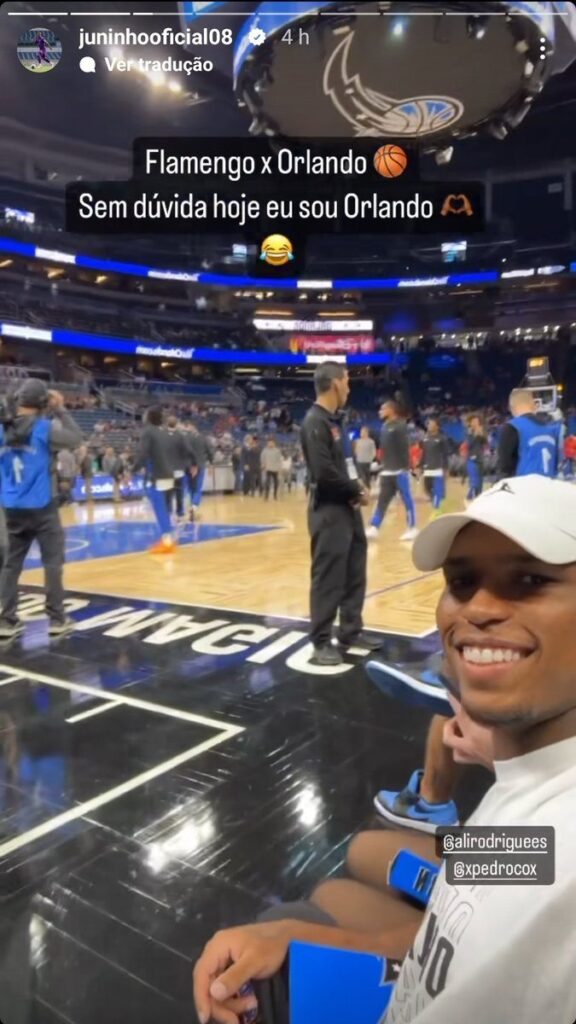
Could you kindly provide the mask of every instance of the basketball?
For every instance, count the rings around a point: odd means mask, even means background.
[[[384,177],[393,178],[403,174],[408,164],[408,158],[404,149],[397,145],[393,144],[386,144],[378,149],[374,157],[374,166],[377,172]]]

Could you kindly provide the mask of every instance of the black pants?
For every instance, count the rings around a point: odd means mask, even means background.
[[[256,496],[254,495],[260,491],[259,480],[259,470],[250,468],[244,472],[244,495]]]
[[[272,471],[267,471],[265,479],[265,497],[268,501],[270,494],[270,487],[273,486],[274,495],[274,499],[277,499],[278,495],[279,473]]]
[[[174,488],[166,493],[168,510],[172,513],[175,500],[176,511],[177,518],[183,518],[185,514],[184,503],[184,477],[174,477]]]
[[[331,641],[331,632],[338,610],[340,611],[339,639],[344,643],[350,642],[362,629],[362,611],[366,588],[367,543],[361,513],[347,505],[324,504],[317,508],[309,507],[308,522],[311,539],[312,567],[311,596],[311,637],[315,646],[324,646]]]
[[[359,476],[366,486],[366,487],[370,488],[371,484],[371,463],[358,463],[357,467]]]
[[[0,617],[13,625],[17,620],[18,583],[26,556],[34,540],[38,540],[45,577],[46,605],[47,614],[54,623],[65,621],[63,578],[64,548],[64,534],[56,505],[52,504],[42,509],[28,510],[6,509],[6,518],[8,537],[8,550],[0,581]]]

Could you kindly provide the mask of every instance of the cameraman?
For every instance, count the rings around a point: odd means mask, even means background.
[[[45,574],[46,608],[50,620],[49,633],[52,637],[69,631],[71,625],[65,614],[62,575],[64,556],[64,537],[57,506],[54,454],[64,448],[75,448],[82,442],[82,434],[76,423],[64,410],[64,399],[58,391],[48,391],[42,380],[30,379],[23,384],[15,395],[15,413],[5,417],[0,426],[0,498],[7,517],[8,553],[0,581],[0,639],[12,639],[24,630],[17,616],[18,582],[26,556],[34,540],[38,541]]]

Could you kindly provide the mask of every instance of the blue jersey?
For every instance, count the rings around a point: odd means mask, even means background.
[[[0,498],[2,506],[7,509],[38,509],[46,507],[52,500],[52,455],[50,447],[51,420],[38,417],[33,426],[27,442],[18,447],[6,446],[6,428],[0,425]]]
[[[562,427],[560,422],[544,420],[542,416],[529,414],[511,418],[510,423],[518,433],[518,461],[515,475],[520,476],[532,474],[539,474],[553,479],[558,473]]]

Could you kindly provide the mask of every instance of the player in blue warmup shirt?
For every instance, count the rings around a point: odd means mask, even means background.
[[[45,575],[46,609],[50,621],[49,632],[53,637],[66,633],[72,625],[65,615],[63,582],[64,536],[59,516],[56,495],[55,453],[64,448],[75,449],[82,441],[82,433],[72,418],[65,412],[62,395],[55,391],[48,391],[44,382],[31,378],[21,386],[12,403],[6,403],[0,424],[0,489],[2,505],[5,511],[8,537],[8,552],[0,583],[0,639],[9,640],[20,634],[24,629],[17,616],[18,582],[26,556],[34,540],[38,542]]]
[[[555,421],[548,413],[538,411],[533,395],[529,390],[518,389],[511,392],[509,403],[512,418],[502,429],[498,450],[498,472],[499,478],[537,474],[552,478],[557,476],[562,461],[563,431],[562,421]]]

